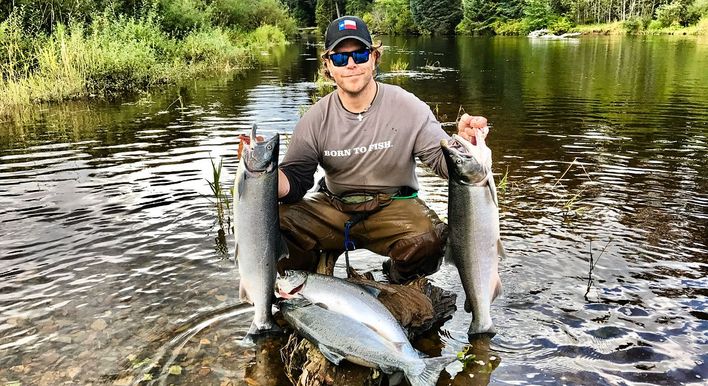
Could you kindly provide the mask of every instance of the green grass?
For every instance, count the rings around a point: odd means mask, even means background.
[[[392,62],[390,66],[390,70],[393,72],[400,72],[408,70],[409,66],[409,62],[401,58],[399,58],[395,60],[397,61]]]
[[[190,32],[181,39],[174,38],[163,31],[155,19],[148,17],[138,19],[122,17],[112,20],[99,16],[88,26],[77,24],[73,26],[58,25],[50,36],[37,36],[30,39],[24,38],[18,25],[11,18],[0,24],[0,50],[5,53],[0,79],[0,119],[15,120],[23,115],[21,111],[41,102],[59,102],[70,99],[107,96],[119,93],[143,91],[157,85],[174,83],[215,72],[222,72],[252,66],[258,59],[260,53],[286,43],[285,36],[277,27],[264,25],[250,32],[211,26]]]

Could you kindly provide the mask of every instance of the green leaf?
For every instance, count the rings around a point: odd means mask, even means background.
[[[172,375],[181,375],[182,369],[182,367],[178,365],[172,365],[174,366],[170,366],[168,370],[168,373]]]

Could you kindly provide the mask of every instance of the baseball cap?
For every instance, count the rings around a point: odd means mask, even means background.
[[[325,39],[325,50],[330,51],[338,44],[344,40],[349,39],[355,39],[363,43],[368,48],[372,48],[372,39],[367,26],[361,19],[355,16],[343,16],[331,22],[326,30]]]

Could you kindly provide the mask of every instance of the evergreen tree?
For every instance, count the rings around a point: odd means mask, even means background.
[[[365,12],[369,11],[374,0],[346,0],[346,14],[361,17],[363,16]]]
[[[461,0],[411,0],[410,3],[413,19],[417,26],[422,29],[435,34],[449,34],[454,33],[455,28],[462,18],[462,9]]]

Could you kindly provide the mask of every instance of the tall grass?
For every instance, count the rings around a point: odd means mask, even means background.
[[[278,27],[263,25],[251,30],[236,26],[225,26],[203,23],[197,28],[180,32],[166,30],[163,19],[151,12],[139,17],[113,14],[107,11],[93,16],[90,23],[56,24],[49,35],[28,35],[22,23],[22,10],[18,10],[0,24],[0,119],[12,119],[17,112],[38,102],[59,101],[76,98],[113,95],[117,93],[140,91],[159,84],[174,83],[206,73],[224,71],[251,66],[263,51],[286,43],[286,35]]]

